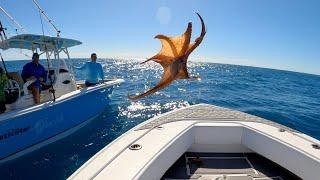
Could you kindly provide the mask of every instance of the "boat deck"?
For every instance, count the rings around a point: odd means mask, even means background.
[[[267,159],[255,153],[195,153],[187,152],[180,157],[167,171],[162,178],[162,180],[180,180],[184,179],[205,180],[233,179],[244,180],[286,180],[286,179],[290,180],[301,179],[287,170]]]
[[[293,132],[298,132],[295,130],[290,128],[274,122],[252,115],[242,112],[225,108],[212,105],[204,104],[195,105],[185,108],[183,108],[173,112],[164,114],[163,116],[157,117],[148,123],[145,124],[137,130],[150,129],[159,126],[166,123],[178,121],[185,121],[190,120],[190,121],[194,120],[206,122],[219,121],[241,121],[254,122],[258,122],[271,125],[279,128],[285,130]]]
[[[206,104],[199,104],[172,111],[150,119],[135,127],[118,138],[107,146],[94,156],[72,175],[69,179],[163,179],[193,179],[202,180],[235,179],[239,180],[288,179],[317,179],[320,168],[319,163],[320,158],[319,150],[315,148],[319,141],[282,125],[251,115],[241,112]]]

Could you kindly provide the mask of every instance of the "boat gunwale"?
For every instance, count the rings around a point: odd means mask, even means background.
[[[215,106],[213,105],[200,103],[193,105],[184,107],[167,112],[151,118],[133,127],[129,130],[121,135],[99,151],[93,156],[88,160],[79,168],[72,174],[67,178],[72,180],[75,176],[76,178],[80,172],[87,167],[100,156],[103,152],[107,151],[111,146],[115,144],[121,139],[130,133],[143,130],[146,131],[138,137],[126,144],[132,144],[140,139],[154,129],[164,124],[177,122],[180,121],[196,121],[190,126],[193,127],[197,124],[204,123],[232,123],[239,124],[243,127],[261,134],[270,138],[276,141],[292,148],[305,154],[309,157],[318,161],[320,161],[320,159],[312,154],[309,153],[288,143],[265,132],[263,132],[244,123],[249,122],[263,124],[277,128],[281,128],[286,127],[286,132],[287,132],[294,136],[297,136],[302,139],[311,143],[319,143],[320,141],[311,137],[307,136],[308,138],[300,135],[306,135],[298,131],[272,121],[253,115],[243,112],[223,107]],[[168,115],[190,108],[196,107],[198,106],[206,106],[217,107],[221,110],[228,110],[236,112],[240,112],[248,115],[262,119],[262,121],[250,121],[242,120],[238,118],[231,121],[224,121],[223,119],[219,121],[205,120],[199,121],[199,118],[187,119],[176,119],[172,121],[160,123],[150,127],[151,128],[147,128],[139,129],[149,123],[155,120]],[[117,153],[106,163],[98,170],[94,172],[90,178],[91,179],[95,177],[122,153],[129,147],[125,146]]]
[[[115,144],[121,139],[127,135],[132,132],[137,131],[137,129],[157,118],[170,114],[183,109],[189,108],[191,106],[187,106],[179,109],[175,109],[175,110],[164,113],[157,116],[155,116],[135,126],[130,129],[115,139],[103,148],[100,150],[89,159],[77,169],[74,173],[70,175],[67,179],[71,179],[74,177],[75,177],[92,162],[105,151],[110,148],[113,144]],[[111,160],[95,173],[88,179],[92,179],[96,176],[109,164],[120,154],[128,147],[124,147],[126,148],[122,148],[120,152],[115,155]],[[156,127],[149,129],[144,129],[146,130],[139,138],[143,137],[145,135],[153,129],[155,128]],[[131,144],[137,140],[138,139],[135,139],[128,144]],[[195,106],[197,105],[192,105]]]
[[[171,121],[167,121],[160,123],[158,123],[149,128],[142,128],[143,126],[148,124],[157,119],[170,115],[171,113],[175,113],[178,111],[186,109],[193,107],[202,106],[210,106],[215,108],[219,108],[219,110],[228,110],[234,112],[238,112],[251,116],[255,118],[258,118],[262,121],[248,120],[241,120],[240,118],[229,120],[228,122],[234,121],[235,122],[240,122],[238,121],[247,122],[253,122],[265,124],[272,126],[277,127],[280,129],[282,128],[286,131],[292,133],[292,134],[312,143],[316,143],[320,144],[320,140],[317,139],[299,131],[300,130],[293,129],[287,126],[281,124],[274,121],[270,120],[254,115],[244,112],[238,110],[234,110],[229,108],[212,105],[210,104],[200,103],[194,105],[188,106],[161,114],[157,116],[153,117],[134,127],[136,132],[137,131],[147,129],[152,129],[167,123],[179,121],[184,121],[199,120],[199,118],[191,118],[185,119],[181,118],[179,119],[175,119]],[[225,119],[221,119],[220,121],[224,121],[228,120],[227,118]],[[212,120],[208,120],[209,122],[213,122]],[[204,120],[201,122],[205,122]],[[219,122],[218,121],[214,121],[217,122]]]
[[[48,108],[57,104],[59,104],[71,99],[78,97],[84,94],[92,92],[99,89],[120,84],[125,81],[122,79],[112,79],[111,81],[107,81],[92,87],[87,87],[82,89],[78,89],[74,91],[65,94],[57,98],[56,101],[50,100],[37,105],[35,105],[28,107],[20,109],[17,109],[0,115],[0,125],[12,119],[22,115],[36,111],[42,109]]]

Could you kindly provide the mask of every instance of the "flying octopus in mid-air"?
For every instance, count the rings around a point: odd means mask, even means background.
[[[175,80],[182,79],[192,79],[196,77],[190,77],[187,68],[187,61],[190,54],[199,46],[203,39],[206,33],[206,30],[204,22],[201,16],[197,12],[197,14],[200,19],[202,28],[201,33],[199,37],[195,39],[195,42],[191,43],[192,23],[189,21],[187,29],[181,36],[171,37],[166,36],[161,34],[154,37],[161,41],[162,47],[159,53],[143,62],[140,64],[143,64],[151,60],[152,60],[160,64],[163,68],[164,72],[162,77],[159,83],[153,88],[141,94],[134,96],[129,95],[128,98],[131,100],[136,100],[144,97],[154,93],[164,88],[170,84]]]

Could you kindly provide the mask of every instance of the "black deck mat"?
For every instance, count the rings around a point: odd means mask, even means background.
[[[277,180],[282,178],[284,180],[295,180],[300,178],[290,172],[277,164],[255,153],[195,153],[189,152],[182,155],[167,171],[161,179],[197,179],[204,175],[235,174],[248,174],[248,176],[258,178],[265,178],[265,180],[271,179]]]

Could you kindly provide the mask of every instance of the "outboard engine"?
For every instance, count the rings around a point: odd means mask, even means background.
[[[5,92],[5,104],[11,104],[17,101],[17,100],[20,96],[20,88],[18,82],[12,79],[9,79],[7,85],[4,90]]]

